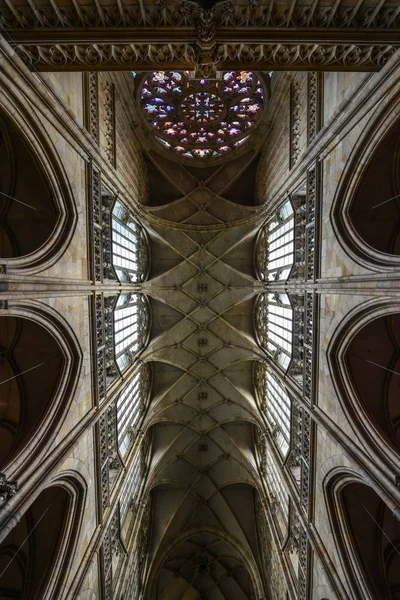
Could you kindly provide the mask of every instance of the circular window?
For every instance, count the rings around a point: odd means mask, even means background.
[[[158,142],[175,152],[189,158],[200,159],[220,156],[229,152],[246,141],[252,128],[256,125],[262,113],[265,95],[263,85],[254,72],[246,71],[231,71],[224,73],[220,79],[215,80],[199,79],[190,79],[189,72],[159,71],[148,75],[141,88],[141,100],[142,112],[148,125],[155,131]]]

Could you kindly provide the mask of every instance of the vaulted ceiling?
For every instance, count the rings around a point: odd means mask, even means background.
[[[149,280],[143,289],[152,299],[153,329],[150,343],[141,358],[153,362],[154,386],[152,399],[146,425],[152,433],[153,442],[148,487],[152,492],[153,520],[150,550],[150,586],[156,598],[180,598],[243,599],[263,594],[256,529],[255,500],[259,483],[254,453],[253,431],[259,420],[255,399],[252,374],[254,361],[263,358],[263,353],[256,344],[253,325],[253,308],[255,297],[262,287],[255,277],[253,262],[254,239],[263,216],[262,208],[254,205],[254,178],[256,171],[256,153],[251,150],[238,158],[212,168],[191,168],[171,161],[166,157],[148,153],[148,170],[157,169],[164,182],[150,189],[149,203],[143,214],[151,239],[152,266]],[[243,178],[248,184],[242,190],[237,182]]]

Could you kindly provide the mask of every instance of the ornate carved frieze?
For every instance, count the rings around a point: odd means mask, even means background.
[[[92,235],[93,239],[92,250],[92,265],[93,276],[96,282],[102,282],[104,278],[116,280],[116,276],[112,264],[112,243],[111,212],[115,197],[113,193],[101,183],[101,173],[92,165],[90,170],[91,192],[91,206],[92,210],[89,211],[89,218],[92,222]]]
[[[315,254],[316,242],[316,215],[318,211],[317,184],[317,167],[315,166],[307,172],[307,199],[306,222],[306,273],[307,279],[313,281],[317,275],[316,270],[316,258]]]
[[[303,362],[304,354],[303,350],[304,340],[304,296],[300,294],[291,294],[290,296],[293,309],[293,340],[292,359],[289,371],[292,376],[302,375],[303,371]]]
[[[291,85],[290,94],[290,167],[293,168],[298,160],[300,152],[300,136],[301,114],[301,92],[299,83],[297,81],[293,81]]]
[[[0,473],[0,509],[4,506],[10,498],[16,494],[17,490],[17,482],[8,481],[3,473]]]
[[[127,27],[143,28],[150,27],[183,27],[196,30],[205,40],[210,37],[209,28],[222,26],[240,28],[251,27],[262,28],[301,28],[308,27],[334,29],[338,28],[381,29],[393,30],[400,27],[400,16],[395,6],[382,3],[377,7],[351,0],[345,3],[307,2],[294,1],[290,3],[279,1],[272,4],[265,0],[253,1],[242,3],[232,0],[218,2],[212,9],[204,9],[199,4],[185,0],[160,0],[143,4],[138,1],[124,3],[112,0],[108,4],[75,0],[70,4],[65,3],[61,6],[52,2],[47,3],[32,0],[18,2],[18,8],[12,3],[1,2],[0,22],[4,27],[13,29],[24,28],[95,28],[101,26],[123,29]]]
[[[291,274],[291,278],[304,279],[305,273],[305,255],[306,219],[306,197],[304,193],[303,195],[297,194],[290,195],[295,215],[294,248],[294,265]]]
[[[309,543],[308,539],[307,532],[303,529],[301,533],[300,540],[299,556],[298,579],[298,600],[306,600],[308,597],[308,586],[309,578],[308,574],[309,566]]]
[[[300,548],[300,535],[301,527],[299,519],[295,509],[291,502],[289,513],[289,536],[287,544],[287,548],[290,553],[294,552],[298,553]]]
[[[110,523],[110,531],[111,545],[112,553],[117,556],[121,556],[121,555],[125,554],[125,551],[121,541],[120,522],[119,510],[117,509],[114,513]]]
[[[268,230],[266,226],[261,228],[257,238],[255,249],[255,263],[257,274],[260,279],[265,279],[268,269]]]
[[[307,132],[308,144],[311,144],[315,138],[320,128],[321,115],[319,75],[316,71],[308,73],[307,88],[308,88],[307,101],[308,102],[307,109]]]
[[[114,168],[116,164],[116,148],[115,115],[115,92],[114,85],[110,82],[106,82],[104,89],[105,126],[105,132],[106,146],[105,150],[108,160]]]
[[[103,540],[102,549],[102,565],[104,588],[104,600],[113,600],[113,590],[112,567],[112,548],[110,528],[109,528]]]
[[[98,73],[92,71],[85,74],[85,125],[90,134],[95,142],[98,144],[99,140],[99,102],[98,79]]]
[[[100,174],[98,170],[93,167],[91,169],[91,200],[92,210],[90,213],[92,216],[92,231],[93,239],[92,252],[93,272],[93,276],[96,281],[101,281],[102,277],[102,225],[101,202],[101,187]]]
[[[343,44],[328,45],[303,43],[216,43],[207,50],[195,44],[176,42],[176,36],[167,42],[157,43],[102,43],[15,45],[16,52],[29,67],[39,71],[132,70],[149,71],[159,69],[196,70],[200,76],[207,77],[219,70],[241,69],[250,66],[261,71],[290,69],[299,71],[332,70],[370,71],[379,70],[396,51],[395,45],[373,45]],[[111,103],[107,110],[111,117]],[[110,143],[110,158],[113,150]]]
[[[117,374],[117,369],[115,361],[114,344],[114,309],[116,298],[114,296],[110,297],[104,298],[104,310],[103,317],[104,321],[105,343],[105,349],[106,371],[107,381],[112,381]]]
[[[100,482],[102,505],[103,512],[109,506],[110,494],[110,487],[115,476],[121,467],[121,463],[118,452],[117,445],[117,433],[116,410],[115,404],[112,404],[101,417],[98,422],[99,453],[100,467]]]
[[[264,431],[263,432],[258,426],[255,430],[255,438],[254,442],[257,450],[259,461],[259,466],[261,474],[265,476],[267,468],[267,444],[266,435]]]

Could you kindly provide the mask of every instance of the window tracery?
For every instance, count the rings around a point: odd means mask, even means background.
[[[288,279],[294,260],[294,214],[291,202],[287,200],[273,216],[269,222],[261,230],[257,241],[256,250],[256,264],[259,276],[261,280],[270,281],[284,281]]]
[[[149,329],[149,307],[147,299],[143,294],[138,293],[120,294],[114,310],[114,349],[116,362],[121,372],[131,365],[134,357],[144,345],[146,341]]]
[[[292,357],[293,327],[293,310],[287,293],[273,292],[262,294],[258,297],[255,308],[255,324],[257,336],[260,344],[283,369],[287,370]]]
[[[270,371],[266,365],[259,363],[256,368],[256,372],[255,383],[261,411],[266,417],[272,429],[272,434],[283,456],[287,455],[290,446],[291,424],[291,399],[284,388],[277,379]]]
[[[174,152],[190,159],[202,159],[221,156],[233,150],[245,142],[254,126],[258,125],[264,104],[265,94],[263,85],[255,73],[248,71],[230,71],[223,74],[221,80],[191,80],[188,71],[177,72],[171,71],[151,72],[144,82],[140,94],[142,113],[147,124],[156,134],[158,142]]]
[[[147,275],[149,261],[148,250],[148,246],[145,233],[143,229],[135,220],[129,211],[118,199],[115,203],[112,214],[112,241],[113,265],[120,281],[130,282],[134,283],[144,281]]]
[[[146,476],[148,466],[151,447],[151,438],[148,432],[146,434],[142,433],[143,438],[137,455],[134,462],[132,469],[125,481],[125,484],[119,501],[120,511],[120,516],[121,528],[123,527],[129,512],[131,509],[134,513],[137,511],[141,494],[141,488]]]
[[[130,382],[121,393],[117,402],[117,419],[118,441],[119,451],[123,459],[126,456],[134,440],[134,437],[137,432],[140,422],[146,408],[150,390],[151,382],[150,366],[146,364],[142,364],[134,375]]]
[[[282,478],[275,461],[269,448],[267,446],[266,455],[266,481],[269,492],[271,504],[280,510],[285,521],[288,522],[289,510],[289,497],[284,484]]]

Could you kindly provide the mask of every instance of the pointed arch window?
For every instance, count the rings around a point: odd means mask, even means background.
[[[120,499],[120,519],[121,527],[123,527],[129,512],[129,510],[134,509],[138,499],[138,493],[140,489],[141,479],[141,468],[140,461],[136,460],[132,469],[132,470],[127,477]]]
[[[131,447],[139,428],[141,420],[146,410],[151,383],[150,365],[142,364],[137,370],[128,384],[121,393],[117,402],[117,418],[118,446],[120,454],[124,458]]]
[[[257,241],[256,250],[256,263],[258,272],[260,279],[267,281],[287,281],[294,262],[294,211],[290,200],[286,200],[280,208],[276,212],[271,219],[261,230]]]
[[[266,480],[268,489],[270,496],[270,500],[272,505],[280,510],[287,524],[288,521],[289,509],[289,497],[282,479],[281,473],[280,472],[269,448],[267,446],[266,455]]]
[[[135,510],[140,500],[143,485],[148,469],[149,463],[149,459],[151,455],[151,437],[149,431],[145,434],[142,434],[143,439],[137,453],[131,470],[127,475],[120,499],[119,503],[120,511],[120,518],[121,528],[123,527],[128,516],[129,510]]]
[[[284,387],[274,375],[270,371],[266,365],[262,364],[258,365],[258,371],[256,379],[256,387],[261,411],[266,417],[271,427],[273,436],[281,453],[285,458],[289,450],[291,430],[291,400]]]
[[[120,371],[124,371],[127,367],[131,365],[134,357],[143,347],[147,339],[149,327],[149,308],[147,299],[143,294],[135,293],[130,294],[120,294],[114,310],[114,340],[115,358]]]
[[[293,329],[293,311],[291,303],[287,294],[276,292],[261,294],[258,298],[255,309],[255,319],[256,331],[258,338],[260,344],[283,369],[287,370],[292,357]]]
[[[121,281],[134,283],[144,281],[146,277],[148,269],[148,248],[147,239],[144,230],[133,217],[130,212],[121,202],[117,200],[114,205],[112,216],[112,249],[113,265],[119,280]]]

